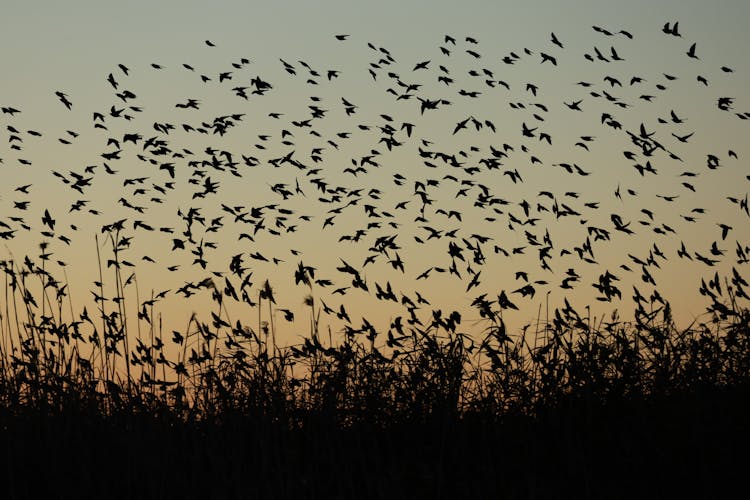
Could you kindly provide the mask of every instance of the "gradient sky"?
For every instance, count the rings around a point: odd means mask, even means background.
[[[134,263],[140,302],[163,289],[172,291],[158,307],[168,328],[183,329],[192,311],[211,309],[209,291],[186,300],[173,291],[211,275],[221,285],[232,255],[243,254],[243,266],[251,270],[254,298],[265,278],[274,286],[278,306],[298,313],[293,325],[278,318],[280,335],[288,342],[307,332],[308,318],[301,305],[308,289],[294,285],[294,270],[300,260],[333,285],[315,287],[315,295],[337,310],[344,303],[356,328],[362,316],[384,328],[395,315],[407,316],[400,306],[374,299],[375,282],[416,299],[415,290],[432,302],[419,313],[425,319],[435,309],[463,311],[462,331],[477,332],[483,327],[469,303],[480,293],[491,299],[504,289],[520,309],[506,317],[513,326],[535,320],[548,292],[553,308],[566,298],[581,311],[590,303],[600,315],[618,308],[626,317],[632,310],[633,284],[647,297],[655,289],[671,301],[679,322],[686,324],[708,305],[698,293],[699,280],[745,271],[734,250],[749,246],[748,216],[726,197],[747,198],[748,121],[736,115],[750,111],[750,70],[746,62],[748,1],[400,2],[374,2],[82,2],[4,2],[0,28],[3,67],[0,82],[0,106],[20,109],[19,115],[1,114],[0,219],[17,232],[5,244],[5,257],[39,256],[38,242],[50,240],[54,260],[64,261],[75,309],[88,305],[97,275],[95,239],[102,226],[127,217],[125,236],[134,238],[123,257]],[[216,249],[206,248],[207,269],[193,265],[195,244],[172,252],[172,242],[186,227],[176,214],[198,206],[207,221],[222,216],[223,227],[214,232],[196,223],[194,240],[216,243]],[[204,166],[205,174],[220,185],[218,194],[195,200],[189,160],[210,160],[207,147],[231,152],[242,176]],[[252,242],[236,238],[254,227],[235,223],[220,205],[249,208],[272,204],[295,211],[289,215],[266,209],[265,226],[272,228],[282,215],[279,237],[260,230]],[[401,274],[380,254],[372,265],[362,266],[378,236],[394,236],[406,269]],[[474,234],[493,238],[481,245],[486,261],[471,268],[481,272],[479,284],[467,292],[471,254],[463,240]],[[244,115],[225,135],[186,133],[182,128],[236,113]],[[679,161],[660,151],[645,159],[626,132],[638,134],[642,123]],[[617,276],[623,299],[601,304],[591,283],[608,270]],[[462,245],[467,262],[457,262],[462,279],[432,271],[428,280],[414,281],[428,267],[449,268],[448,242]],[[594,226],[608,230],[612,239],[593,243],[595,264],[581,261],[575,253]],[[475,174],[429,159],[437,168],[426,167],[418,149],[455,155],[465,166],[480,166]],[[86,166],[95,166],[91,186],[79,194],[51,172],[84,174]],[[714,268],[676,256],[682,241],[690,253],[710,256],[713,241],[724,254]],[[231,90],[257,77],[274,85],[268,94],[241,99]],[[142,142],[151,136],[163,139],[183,158],[156,157],[143,151]],[[393,136],[403,144],[389,152],[378,128],[389,123],[398,130],[405,121],[415,126],[410,138],[402,129]],[[362,272],[372,293],[351,289],[351,277],[336,270],[343,259]],[[541,242],[547,230],[553,243],[548,271],[543,270],[529,236]],[[343,188],[341,202],[321,203],[314,178]],[[229,317],[256,326],[257,310],[229,300]],[[636,259],[647,260],[655,245],[666,257],[647,267],[658,286],[644,283]],[[291,123],[309,118],[311,104],[327,110],[325,117],[312,123],[320,138]],[[440,181],[427,189],[430,200],[422,223],[414,182]],[[506,144],[514,148],[495,171],[478,162]],[[469,117],[491,121],[497,130],[467,128],[453,135],[455,124]],[[508,204],[476,207],[481,183]],[[153,188],[171,180],[158,163],[175,163],[175,188],[163,196]],[[379,165],[355,176],[343,171],[370,154]],[[532,300],[512,292],[527,284],[515,272],[524,271],[538,292]],[[552,144],[521,135],[522,122],[550,135]],[[45,208],[56,220],[54,239],[40,235]],[[270,187],[282,183],[293,191],[297,181],[305,194],[284,199]],[[420,115],[418,97],[452,103]],[[624,61],[586,61],[596,48],[609,57],[613,46]],[[551,211],[555,200],[582,214],[557,219]],[[306,169],[287,164],[275,169],[268,161],[291,153]],[[557,288],[572,267],[581,276],[572,291]],[[338,240],[379,221],[357,244]],[[112,109],[137,106],[130,120],[109,116]],[[358,200],[335,217],[334,226],[321,229],[330,211]],[[650,161],[659,174],[640,176],[633,165]],[[133,230],[134,219],[176,232]],[[425,225],[457,236],[427,240]],[[617,214],[636,234],[616,231],[611,215]],[[662,33],[662,25],[678,21],[681,38]],[[589,176],[566,173],[559,163],[578,164]],[[395,217],[366,218],[365,204]],[[119,140],[120,159],[105,161],[100,155],[118,149],[110,138]],[[505,257],[492,249],[497,245],[507,250],[524,247],[524,253]],[[277,265],[250,258],[254,252],[284,260]],[[94,128],[93,112],[105,114],[107,130]],[[719,97],[734,97],[730,112],[717,109]],[[153,129],[154,122],[176,125],[168,136]],[[605,112],[623,125],[619,131],[601,122]],[[175,108],[192,97],[200,102],[199,110]],[[321,324],[337,331],[342,322],[322,315]],[[408,99],[398,82],[420,85]],[[138,145],[123,142],[124,133],[143,135]],[[67,111],[54,92],[65,92],[73,106]],[[127,89],[137,96],[126,103],[114,94]],[[358,106],[353,116],[345,114],[342,98]],[[244,167],[241,155],[258,158],[258,167]],[[541,52],[555,56],[558,66],[540,62]],[[706,167],[709,153],[721,159],[718,169]],[[89,202],[80,212],[68,212],[77,199]],[[535,225],[514,223],[510,218],[539,218]],[[517,170],[524,180],[516,183],[502,172]],[[461,211],[461,222],[435,211]],[[313,148],[323,148],[319,164],[310,159]],[[117,201],[121,198],[145,210],[141,214]],[[122,185],[125,180],[148,176],[143,184]],[[502,60],[512,52],[521,57],[511,66]],[[719,222],[733,227],[723,241]],[[135,290],[128,288],[131,312],[135,310]],[[653,232],[665,223],[677,234]],[[621,108],[606,99],[604,91],[628,107]],[[482,92],[477,98],[460,95],[459,90]],[[594,25],[615,33],[610,37],[591,29]],[[582,113],[563,105],[579,100]],[[699,60],[685,54],[694,42]],[[62,269],[51,261],[53,273],[63,280]],[[439,75],[452,77],[450,86],[436,80]],[[603,77],[615,77],[623,86],[612,86]],[[232,72],[231,80],[219,82],[221,72]],[[403,185],[394,184],[394,173],[405,176]],[[467,197],[455,197],[461,187],[469,187]],[[14,188],[33,183],[27,195]],[[105,283],[111,284],[112,269],[105,268]],[[112,248],[100,242],[104,260]],[[350,285],[344,297],[331,291]],[[594,137],[583,150],[581,135]],[[565,48],[550,43],[552,31]],[[456,46],[445,43],[445,34],[456,38]],[[338,78],[326,79],[328,70],[339,71]],[[694,133],[684,144],[674,137]],[[118,174],[105,174],[104,161]],[[671,203],[656,195],[679,196]],[[302,62],[321,75],[313,78]],[[31,201],[24,211],[15,202]],[[117,91],[106,79],[112,73]],[[670,111],[685,122],[674,123]],[[623,151],[638,153],[631,161]],[[427,69],[413,69],[428,60]]]

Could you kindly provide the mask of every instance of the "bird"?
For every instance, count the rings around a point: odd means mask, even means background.
[[[674,22],[671,28],[670,29],[669,22],[668,22],[666,23],[665,23],[662,29],[663,33],[678,37],[681,37],[681,35],[678,31],[678,22]]]
[[[582,100],[576,100],[578,101],[573,101],[570,103],[563,102],[569,109],[577,111],[584,111],[578,106],[581,104]]]
[[[55,221],[51,216],[48,209],[45,209],[44,214],[42,218],[42,223],[49,227],[51,229],[49,230],[54,230],[55,222]]]
[[[689,138],[693,136],[695,134],[693,133],[688,134],[681,136],[676,135],[678,134],[671,133],[671,135],[677,139],[679,141],[683,143],[687,143]]]
[[[696,43],[693,43],[690,47],[688,51],[685,53],[689,56],[688,57],[695,59],[699,59],[696,54]]]
[[[67,94],[64,93],[60,91],[55,91],[55,95],[59,98],[60,102],[69,110],[73,109],[72,108],[72,104],[69,100]]]
[[[561,43],[553,31],[550,36],[551,36],[551,42],[555,45],[562,49],[563,48],[564,48],[562,43]]]
[[[542,58],[541,63],[548,62],[550,62],[552,65],[557,66],[557,61],[555,57],[547,54],[543,52],[540,52],[541,58]]]

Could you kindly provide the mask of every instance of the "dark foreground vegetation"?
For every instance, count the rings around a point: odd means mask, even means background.
[[[460,333],[460,314],[433,312],[430,322],[397,324],[381,334],[365,320],[361,328],[347,327],[339,341],[321,337],[314,313],[309,336],[302,345],[281,347],[274,344],[274,325],[259,318],[258,329],[223,319],[220,292],[213,295],[219,307],[208,324],[193,318],[187,331],[164,334],[153,327],[130,333],[124,320],[125,299],[118,273],[118,306],[91,319],[84,310],[77,321],[64,321],[65,288],[29,262],[21,269],[5,262],[6,290],[0,363],[0,486],[2,498],[417,498],[712,498],[723,489],[741,485],[748,466],[750,387],[750,310],[739,305],[730,285],[713,294],[706,322],[678,330],[666,302],[657,295],[638,303],[634,322],[590,320],[569,306],[553,311],[551,318],[521,332],[507,332],[501,315],[508,302],[480,297],[473,303],[486,322],[485,337],[476,340]],[[29,280],[39,275],[46,279],[37,303]],[[257,307],[272,306],[273,292],[267,284]],[[139,320],[152,324],[145,306]]]

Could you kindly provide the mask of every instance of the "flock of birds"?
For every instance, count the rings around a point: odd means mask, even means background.
[[[477,38],[445,36],[432,58],[400,63],[389,49],[368,43],[370,58],[364,71],[380,99],[399,110],[399,116],[384,109],[362,121],[364,103],[342,96],[334,100],[309,95],[304,110],[267,112],[270,129],[257,135],[256,143],[237,153],[215,144],[244,132],[261,118],[244,108],[275,95],[276,84],[252,72],[253,60],[243,57],[215,75],[185,63],[178,70],[199,77],[201,84],[234,100],[238,112],[208,118],[203,97],[177,97],[172,105],[183,123],[158,120],[136,131],[134,124],[146,122],[138,95],[127,87],[134,68],[118,63],[105,78],[113,99],[108,109],[93,111],[87,131],[65,130],[56,141],[70,147],[86,133],[106,144],[94,163],[66,172],[35,165],[23,152],[45,134],[16,124],[24,111],[4,102],[0,110],[9,149],[0,157],[0,168],[15,175],[54,175],[62,197],[72,196],[68,214],[42,207],[32,198],[36,181],[18,184],[0,198],[11,203],[0,216],[0,238],[8,241],[37,228],[42,237],[71,246],[78,222],[65,227],[56,221],[76,213],[99,222],[102,232],[117,231],[120,250],[137,241],[166,242],[167,263],[144,253],[140,260],[177,273],[182,254],[205,276],[158,293],[139,308],[171,294],[187,298],[211,287],[236,301],[256,305],[259,297],[275,300],[268,280],[261,286],[260,266],[287,267],[296,284],[316,286],[324,314],[352,325],[345,304],[332,305],[336,297],[354,293],[405,307],[409,324],[423,324],[417,311],[430,309],[429,284],[438,274],[460,283],[455,295],[475,293],[473,304],[492,303],[503,309],[519,309],[523,300],[533,300],[540,290],[592,288],[598,301],[622,300],[625,275],[633,276],[634,301],[639,308],[660,298],[654,272],[670,258],[701,263],[715,275],[701,283],[700,294],[720,298],[723,284],[713,269],[732,257],[730,279],[736,297],[748,298],[739,266],[749,263],[748,227],[713,220],[715,239],[700,248],[688,248],[679,235],[710,215],[704,207],[679,205],[679,196],[701,191],[699,180],[740,164],[736,150],[710,151],[697,162],[680,151],[699,138],[683,126],[690,121],[673,108],[650,122],[650,115],[675,80],[692,79],[696,96],[716,78],[731,78],[733,68],[704,64],[695,43],[686,43],[681,57],[695,61],[695,75],[626,75],[632,33],[594,26],[597,45],[583,55],[587,63],[606,70],[599,80],[578,80],[576,97],[556,102],[540,102],[545,82],[517,85],[501,78],[523,62],[551,70],[566,63],[566,41],[553,32],[540,49],[524,48],[496,58],[484,53]],[[590,155],[600,137],[617,136],[628,142],[627,150],[615,153],[634,168],[617,174],[581,161],[551,161],[543,159],[558,142],[547,125],[556,112],[570,120],[594,108],[596,128],[563,147],[577,155]],[[282,246],[307,227],[321,249],[356,247],[367,254],[360,263],[342,257],[328,275],[311,264],[319,256],[288,247],[289,255],[269,255],[261,242]],[[321,70],[304,61],[280,60],[284,75],[309,89],[334,88],[343,70]],[[114,178],[120,191],[106,193],[127,215],[114,221],[111,210],[92,205],[89,194]],[[671,191],[651,199],[624,185],[629,178],[648,183],[668,176],[676,181]],[[714,108],[729,120],[748,120],[750,112],[737,111],[733,97],[716,96]],[[523,267],[513,260],[511,287],[486,267],[493,261],[502,263],[526,255]],[[613,192],[583,193],[556,187],[581,184],[590,176],[602,185],[617,184]],[[740,224],[749,215],[747,193],[726,193]],[[158,227],[151,214],[158,206],[176,208],[177,224]],[[65,113],[80,107],[74,91],[53,92]],[[643,256],[617,251],[632,234],[645,244]],[[218,267],[210,256],[236,243],[244,248]],[[522,116],[513,132],[502,131],[493,107],[505,116]],[[536,196],[513,200],[514,192],[529,193],[528,179],[543,179]],[[603,269],[598,256],[612,253],[624,259],[617,268]],[[682,38],[677,21],[663,25],[663,36]],[[235,204],[225,192],[240,189],[251,203]],[[630,125],[618,115],[637,109],[642,122]],[[268,203],[254,205],[259,184],[265,184]],[[637,207],[638,221],[614,207]],[[461,118],[436,132],[450,112]],[[335,43],[354,43],[348,35],[335,35]],[[146,71],[163,72],[166,67],[153,62]],[[587,284],[583,267],[599,275]],[[291,308],[278,308],[289,321],[295,317]],[[33,206],[39,210],[40,226],[29,215]],[[139,267],[127,259],[107,265]],[[425,132],[444,135],[440,140],[419,135]],[[206,50],[218,51],[213,41],[205,40]],[[443,321],[440,311],[432,311],[431,320]],[[350,154],[346,144],[365,150]],[[136,164],[145,175],[131,176]],[[191,144],[211,144],[199,152]],[[390,325],[402,329],[400,315]],[[429,266],[430,252],[441,257]],[[331,123],[339,130],[331,133],[325,125]],[[665,223],[670,213],[678,223]],[[421,291],[406,291],[417,283]]]

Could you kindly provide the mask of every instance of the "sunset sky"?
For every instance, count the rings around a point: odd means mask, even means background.
[[[74,310],[90,307],[98,273],[95,237],[99,237],[106,296],[114,293],[110,250],[101,227],[125,219],[122,237],[133,238],[120,257],[135,265],[122,270],[138,280],[126,293],[132,315],[138,303],[169,289],[157,306],[167,330],[184,328],[192,312],[216,311],[208,289],[186,298],[178,289],[211,277],[221,291],[227,278],[239,295],[245,275],[248,295],[256,300],[264,280],[270,280],[278,307],[297,314],[292,324],[276,316],[282,343],[295,342],[309,330],[309,313],[302,304],[310,289],[293,281],[299,262],[316,269],[314,295],[337,312],[344,305],[356,329],[364,317],[384,330],[396,316],[409,317],[401,297],[428,299],[416,314],[428,323],[433,310],[462,312],[461,331],[479,333],[484,325],[470,305],[481,294],[494,301],[502,291],[520,308],[505,317],[516,328],[535,319],[548,298],[552,309],[567,300],[583,313],[588,304],[599,316],[617,309],[626,317],[633,313],[633,285],[647,298],[656,290],[671,302],[679,323],[686,325],[709,305],[698,291],[702,279],[732,277],[732,267],[750,279],[742,252],[750,253],[747,195],[749,186],[750,78],[747,55],[750,3],[743,1],[552,1],[208,2],[184,1],[112,3],[74,0],[67,2],[4,2],[0,22],[0,106],[20,111],[0,113],[0,233],[7,231],[0,259],[39,259],[39,242],[49,241],[47,269],[60,281],[67,277]],[[257,309],[227,297],[223,317],[257,326]],[[623,298],[605,302],[592,284],[609,271]],[[347,262],[366,282],[370,293],[352,286],[352,275],[338,270]],[[320,326],[338,332],[343,321],[323,313]],[[398,302],[376,299],[376,283],[385,291],[389,282]],[[190,238],[184,217],[192,208],[205,222],[192,223]],[[229,264],[239,254],[242,271],[234,275]],[[42,221],[46,210],[55,221],[54,228]],[[527,284],[535,290],[533,298],[520,292]],[[698,261],[700,256],[717,261],[713,267]],[[678,35],[662,32],[678,22]],[[690,258],[677,256],[683,244]],[[581,251],[588,237],[592,252]]]

